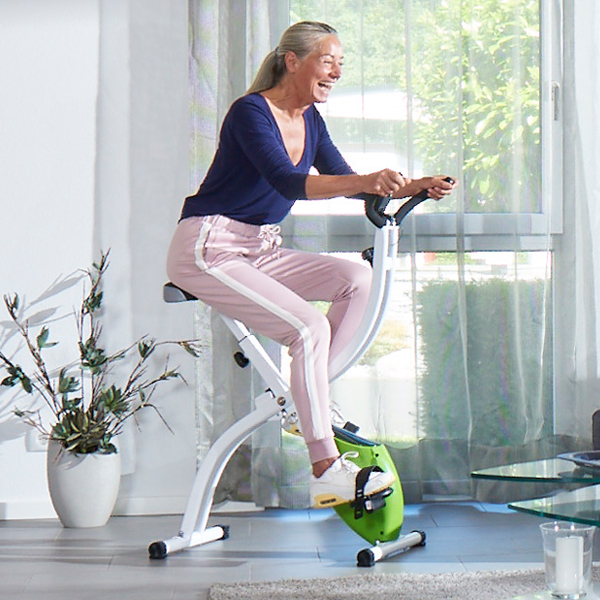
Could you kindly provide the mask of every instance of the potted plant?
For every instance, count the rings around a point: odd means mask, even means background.
[[[49,328],[44,324],[32,326],[17,294],[4,296],[4,302],[13,326],[23,342],[30,360],[27,368],[0,349],[0,366],[6,371],[0,385],[11,387],[19,386],[25,393],[37,396],[53,415],[51,424],[46,424],[41,409],[36,410],[15,408],[14,413],[48,440],[47,470],[50,495],[57,514],[65,526],[100,526],[107,522],[116,501],[120,478],[120,457],[115,442],[125,423],[143,409],[153,409],[168,426],[151,400],[156,387],[163,382],[183,378],[177,369],[169,368],[168,358],[159,373],[150,376],[150,358],[160,345],[177,345],[197,358],[200,346],[194,341],[177,341],[159,342],[145,335],[124,349],[109,354],[101,344],[102,329],[99,320],[103,300],[102,279],[109,265],[108,253],[101,253],[101,259],[85,271],[84,296],[79,309],[74,313],[77,333],[77,358],[70,364],[51,370],[46,363],[46,353],[58,343],[51,340]],[[125,365],[120,377],[115,373],[117,363]]]

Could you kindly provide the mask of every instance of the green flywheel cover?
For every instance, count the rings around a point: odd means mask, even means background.
[[[371,513],[364,511],[362,517],[356,520],[354,508],[349,504],[337,505],[334,509],[340,518],[359,535],[370,543],[383,542],[395,540],[399,537],[404,517],[404,501],[401,483],[394,464],[385,446],[360,437],[348,431],[334,427],[336,445],[341,454],[348,452],[357,452],[359,457],[350,459],[361,468],[376,465],[384,471],[394,473],[396,480],[392,487],[393,493],[385,498],[385,506]]]

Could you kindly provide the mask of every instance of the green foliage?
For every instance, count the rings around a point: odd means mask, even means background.
[[[464,170],[463,179],[467,192],[465,210],[483,212],[536,212],[540,207],[540,32],[538,0],[484,0],[474,3],[457,0],[448,0],[432,4],[418,15],[413,51],[415,57],[413,91],[426,118],[416,123],[415,136],[426,171],[445,172],[462,160]]]
[[[78,364],[62,367],[56,376],[49,373],[43,353],[58,344],[49,340],[51,331],[43,324],[34,339],[18,294],[4,297],[5,306],[32,359],[33,366],[28,371],[0,351],[0,365],[7,373],[0,385],[7,387],[20,386],[25,393],[40,396],[53,413],[55,421],[49,428],[43,423],[39,412],[14,409],[15,415],[50,439],[60,442],[64,450],[77,454],[99,453],[113,453],[117,451],[111,439],[121,432],[124,422],[145,408],[152,408],[162,418],[157,408],[150,400],[158,384],[164,381],[183,378],[177,369],[169,369],[167,360],[161,372],[153,376],[148,376],[148,359],[160,345],[173,345],[181,347],[196,358],[201,348],[195,341],[160,342],[145,336],[129,347],[110,354],[100,345],[101,329],[98,321],[103,302],[102,278],[108,267],[108,253],[102,253],[100,261],[94,264],[86,272],[89,288],[75,316],[78,336]],[[129,374],[124,383],[109,382],[113,365],[131,357]]]
[[[541,208],[540,39],[540,0],[444,0],[437,2],[422,0],[341,0],[331,3],[320,0],[292,0],[290,20],[324,20],[336,27],[344,47],[344,74],[334,93],[340,95],[347,91],[362,93],[384,89],[405,91],[410,100],[412,112],[408,124],[389,115],[366,122],[359,113],[352,118],[329,118],[328,123],[333,139],[345,148],[386,149],[404,155],[411,142],[416,146],[415,159],[426,173],[452,173],[460,178],[464,196],[464,210],[468,212],[538,212]],[[438,212],[456,210],[456,196],[436,206]],[[406,106],[398,106],[400,115]]]
[[[6,369],[8,376],[2,380],[1,385],[5,386],[12,387],[20,383],[24,391],[28,393],[31,393],[33,389],[30,378],[23,372],[20,366],[6,363]]]
[[[420,380],[421,408],[420,420],[425,435],[431,439],[447,440],[468,438],[475,443],[499,446],[521,443],[526,436],[525,429],[532,420],[527,412],[542,404],[544,414],[550,414],[552,403],[552,353],[550,292],[542,281],[507,281],[500,278],[486,281],[467,283],[463,301],[459,296],[459,285],[455,282],[434,282],[426,284],[418,294],[418,320],[423,369]],[[463,330],[459,315],[462,302],[466,315]]]

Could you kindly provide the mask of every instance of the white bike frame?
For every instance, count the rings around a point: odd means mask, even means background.
[[[216,487],[227,464],[236,449],[255,431],[267,422],[295,412],[288,384],[255,336],[240,321],[220,315],[235,337],[244,355],[257,370],[268,385],[268,390],[255,399],[255,408],[247,415],[227,429],[209,449],[198,470],[187,504],[179,532],[174,537],[149,544],[150,558],[163,558],[173,553],[228,537],[228,527],[223,525],[207,527]],[[394,265],[397,252],[400,219],[383,218],[383,212],[375,230],[372,264],[373,268],[373,281],[364,320],[345,349],[330,365],[330,380],[334,380],[350,368],[365,352],[380,328],[389,298],[394,276]],[[410,534],[397,541],[385,543],[391,550],[386,553],[381,551],[380,546],[364,551],[372,554],[375,561],[410,546],[423,543],[424,535],[418,538]],[[196,300],[170,283],[164,286],[164,299],[167,303]],[[403,208],[412,203],[404,215],[421,200],[413,198],[404,204]]]

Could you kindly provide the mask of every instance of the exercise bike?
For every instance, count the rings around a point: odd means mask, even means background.
[[[267,384],[267,390],[255,399],[255,409],[227,429],[209,449],[198,470],[177,535],[168,539],[151,543],[148,548],[150,559],[160,559],[186,549],[228,538],[230,529],[226,524],[207,527],[216,487],[231,456],[247,437],[267,422],[278,419],[289,432],[294,430],[296,415],[288,384],[257,338],[239,321],[220,315],[241,348],[233,357],[242,369],[251,363]],[[381,560],[415,546],[425,546],[426,534],[419,530],[400,536],[404,514],[404,502],[401,484],[394,464],[385,446],[363,438],[357,434],[358,428],[349,422],[342,427],[334,426],[335,441],[341,454],[351,450],[359,455],[354,461],[360,468],[354,502],[333,507],[346,524],[372,545],[358,552],[357,565],[368,568]],[[429,197],[424,192],[409,199],[392,215],[386,213],[391,197],[369,196],[365,203],[365,215],[375,227],[374,246],[363,251],[362,257],[371,263],[374,275],[365,316],[359,329],[343,351],[329,366],[330,381],[335,380],[350,368],[366,351],[380,328],[391,291],[401,223],[411,210]],[[397,480],[390,488],[371,496],[364,496],[364,486],[372,469],[380,469],[394,474]],[[198,300],[170,282],[163,287],[163,299],[168,303]]]

